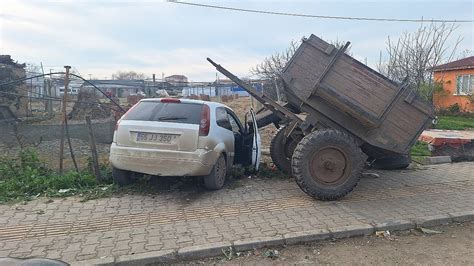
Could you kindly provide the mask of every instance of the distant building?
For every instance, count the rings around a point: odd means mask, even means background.
[[[136,94],[140,92],[145,92],[146,86],[144,80],[88,80],[88,82],[92,83],[98,88],[105,93],[111,96],[122,97],[126,97]],[[82,89],[91,90],[96,90],[92,85],[84,81],[81,86],[81,91]],[[98,91],[96,92],[101,95],[103,95]]]
[[[186,86],[188,82],[188,78],[186,76],[182,75],[170,75],[172,76],[165,77],[165,81],[175,86]]]
[[[433,103],[437,109],[445,109],[455,104],[460,106],[461,111],[468,112],[474,112],[474,103],[473,99],[474,85],[474,56],[473,56],[455,61],[434,67],[431,69],[434,73],[434,80],[442,85],[442,91],[435,92],[433,96]]]
[[[68,86],[68,95],[77,95],[79,91],[82,86],[83,82],[80,80],[70,80]],[[56,89],[56,95],[63,95],[64,93],[65,88],[64,79],[57,79],[57,78],[52,80],[53,84]]]

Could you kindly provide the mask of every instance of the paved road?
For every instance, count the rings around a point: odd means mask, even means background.
[[[24,205],[0,205],[0,256],[26,257],[37,256],[56,258],[69,262],[179,248],[218,242],[284,234],[321,228],[325,229],[341,226],[384,222],[396,220],[411,220],[424,217],[457,212],[474,211],[474,163],[458,163],[433,166],[425,166],[419,169],[399,171],[378,171],[380,178],[364,177],[356,189],[344,199],[336,202],[323,202],[311,199],[299,189],[292,179],[242,179],[231,182],[226,189],[214,192],[209,192],[188,183],[173,191],[162,190],[152,195],[131,195],[80,202],[79,198],[54,199],[53,203],[41,198]]]

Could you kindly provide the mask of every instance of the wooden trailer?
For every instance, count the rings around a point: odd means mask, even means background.
[[[219,65],[208,59],[219,71],[245,89],[268,109],[280,118],[282,125],[272,141],[271,149],[272,159],[280,169],[292,173],[302,190],[314,197],[324,200],[331,200],[341,198],[352,190],[359,180],[363,167],[367,161],[393,168],[408,167],[410,149],[422,132],[434,117],[433,107],[419,98],[405,83],[398,84],[344,53],[350,43],[339,49],[313,35],[304,40],[286,66],[281,76],[284,84],[287,103],[283,106],[264,95],[258,93],[250,86]]]

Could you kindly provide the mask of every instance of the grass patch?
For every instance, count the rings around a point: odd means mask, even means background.
[[[93,175],[88,171],[75,172],[73,171],[60,175],[50,169],[46,168],[39,158],[37,152],[32,149],[25,149],[20,152],[18,158],[0,158],[0,203],[30,200],[40,196],[61,197],[76,195],[82,196],[85,200],[107,196],[117,189],[112,183],[110,176],[103,182],[97,181]],[[104,174],[108,173],[107,167],[102,166]]]
[[[470,117],[454,116],[439,116],[439,120],[437,124],[433,127],[437,129],[454,130],[460,130],[473,129],[474,127],[474,118]]]
[[[417,141],[413,147],[411,149],[411,156],[431,156],[431,153],[428,148],[428,144],[424,142],[418,141]]]

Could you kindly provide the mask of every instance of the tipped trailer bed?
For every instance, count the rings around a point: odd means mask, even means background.
[[[280,75],[283,82],[287,103],[283,106],[263,94],[256,92],[251,86],[208,58],[217,70],[246,90],[276,116],[282,125],[272,141],[270,150],[274,163],[282,170],[292,174],[303,191],[312,196],[324,200],[332,200],[342,198],[355,187],[360,178],[363,167],[367,161],[382,168],[402,168],[408,166],[410,161],[409,152],[422,132],[431,122],[434,117],[434,110],[432,105],[422,100],[403,81],[400,85],[344,53],[350,43],[339,49],[315,36],[311,36],[303,41]]]

